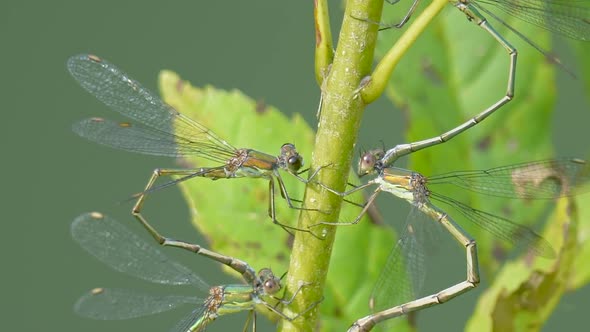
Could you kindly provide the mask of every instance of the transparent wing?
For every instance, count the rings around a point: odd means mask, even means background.
[[[202,150],[198,145],[184,144],[178,144],[174,137],[163,132],[158,132],[150,128],[139,125],[137,126],[130,123],[122,123],[100,118],[89,118],[74,124],[72,128],[74,132],[80,136],[92,141],[108,146],[128,151],[146,154],[175,157],[183,156],[191,154],[204,154]],[[216,161],[223,162],[222,158],[216,158]]]
[[[383,269],[379,276],[372,293],[371,298],[371,308],[373,312],[377,312],[386,309],[417,299],[420,291],[423,287],[426,274],[426,269],[424,247],[423,241],[427,238],[424,233],[424,227],[434,225],[425,225],[427,221],[427,217],[418,209],[413,207],[407,218],[403,232],[400,236],[395,246],[388,257]]]
[[[195,297],[168,295],[158,295],[137,293],[136,291],[121,289],[109,289],[97,288],[82,296],[74,305],[74,311],[81,316],[93,319],[104,320],[122,320],[140,317],[158,313],[174,309],[179,306],[189,304],[202,306],[203,300]]]
[[[573,190],[583,183],[589,180],[590,176],[588,164],[584,161],[579,159],[556,159],[517,164],[485,170],[465,171],[452,172],[428,178],[428,185],[448,184],[486,195],[510,198],[537,199],[550,199],[573,194]]]
[[[539,256],[550,258],[555,257],[555,252],[550,244],[542,237],[529,228],[525,226],[517,224],[507,219],[476,209],[466,205],[449,197],[443,196],[435,193],[431,193],[431,198],[444,203],[453,207],[466,218],[478,226],[492,234],[498,239],[502,240],[521,250],[528,250]]]
[[[165,103],[156,95],[142,87],[140,83],[132,79],[119,69],[108,62],[92,55],[77,55],[70,58],[67,63],[68,70],[81,86],[110,108],[137,122],[137,123],[122,123],[116,126],[111,122],[94,119],[85,120],[75,125],[73,129],[79,135],[101,144],[136,152],[170,156],[182,156],[198,154],[202,157],[216,161],[223,161],[234,155],[235,148],[217,136],[207,128],[195,121],[183,115]],[[150,137],[147,142],[163,141],[146,149],[146,136]],[[100,133],[107,133],[113,137],[106,137]]]
[[[478,0],[470,3],[486,12],[477,3],[488,4],[512,16],[552,32],[557,33],[569,38],[586,41],[590,40],[590,3],[586,0]]]
[[[177,285],[193,285],[204,291],[208,291],[209,287],[206,283],[186,267],[169,259],[153,245],[148,243],[144,240],[113,219],[98,213],[87,213],[76,218],[71,225],[71,233],[73,238],[84,249],[104,263],[116,270],[155,283]]]
[[[206,311],[207,305],[206,304],[194,310],[177,323],[169,332],[200,332],[205,331],[207,325],[216,319],[217,315],[213,313]]]

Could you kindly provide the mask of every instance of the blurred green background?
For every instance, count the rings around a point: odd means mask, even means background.
[[[253,2],[186,2],[160,3],[103,1],[99,2],[67,1],[3,4],[0,16],[2,78],[0,82],[3,102],[0,136],[3,155],[2,219],[2,322],[4,330],[95,331],[109,330],[158,331],[168,329],[183,315],[182,311],[123,322],[98,322],[79,318],[71,312],[74,301],[90,287],[104,286],[152,289],[150,285],[113,272],[82,251],[70,238],[69,225],[76,215],[96,209],[125,222],[131,219],[129,203],[118,204],[143,187],[152,169],[175,165],[173,160],[132,154],[101,147],[78,138],[69,128],[73,122],[91,116],[113,117],[113,113],[80,88],[66,71],[65,62],[69,56],[79,53],[94,53],[109,60],[155,91],[157,74],[162,69],[172,69],[196,85],[210,84],[225,89],[238,88],[250,96],[275,106],[288,114],[299,111],[313,127],[319,95],[313,72],[314,35],[312,2],[279,2],[266,0]],[[575,80],[560,71],[554,125],[556,151],[563,156],[587,156],[588,108],[582,80]],[[403,115],[382,98],[367,109],[357,147],[364,148],[380,145],[391,146],[402,141]],[[433,308],[419,315],[422,331],[435,331],[442,320],[449,331],[461,330],[469,316],[480,288],[445,305]],[[173,188],[157,194],[157,207],[150,210],[150,218],[161,220],[187,220],[168,225],[171,230],[197,242],[204,242],[190,225],[186,206],[177,189]],[[544,330],[572,329],[583,323],[590,291],[587,286],[583,291],[565,296]],[[212,285],[235,280],[221,273],[219,266],[189,254],[166,251],[169,255],[194,268]],[[241,328],[243,316],[221,318],[210,330]],[[335,3],[331,9],[336,37],[341,10]],[[396,204],[401,210],[381,209],[385,216],[407,213],[407,206]],[[574,69],[577,64],[568,62],[568,52],[559,52],[563,60]],[[461,17],[460,23],[468,29],[474,28]],[[442,15],[458,15],[455,9]],[[530,47],[520,52],[536,52]],[[309,159],[310,151],[300,151]],[[451,143],[441,148],[453,149]]]

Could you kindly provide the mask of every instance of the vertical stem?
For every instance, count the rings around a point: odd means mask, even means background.
[[[382,0],[347,0],[345,11],[337,49],[329,74],[324,85],[323,96],[323,105],[311,165],[312,170],[329,165],[320,171],[316,180],[338,191],[343,191],[346,185],[351,163],[353,147],[356,141],[363,112],[365,106],[359,96],[355,94],[361,80],[370,72],[375,48],[378,26],[352,17],[365,17],[371,21],[379,21],[383,4]],[[287,294],[292,294],[302,282],[308,284],[290,307],[293,313],[302,312],[318,301],[322,299],[336,228],[332,226],[321,225],[311,229],[323,239],[318,239],[307,233],[297,231],[294,241],[288,276],[286,282]],[[323,221],[334,222],[338,220],[342,199],[312,184],[305,189],[305,206],[327,212],[301,211],[298,227],[304,230]],[[311,331],[317,324],[317,306],[303,317],[292,322],[283,321],[279,327],[279,331]]]

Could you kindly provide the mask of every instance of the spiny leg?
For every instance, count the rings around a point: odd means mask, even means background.
[[[274,313],[280,316],[284,319],[288,321],[292,321],[307,313],[323,301],[323,298],[310,304],[306,309],[298,313],[292,317],[290,317],[284,313],[280,310],[276,308],[279,304],[288,305],[293,302],[298,293],[302,290],[303,287],[308,286],[308,284],[301,284],[297,289],[289,300],[282,299],[273,297],[275,299],[280,302],[275,305],[271,305],[265,301],[262,301],[262,304]]]
[[[394,161],[403,156],[428,147],[444,143],[470,128],[478,124],[510,101],[514,98],[516,68],[517,54],[517,50],[496,31],[488,22],[485,17],[478,12],[473,6],[467,3],[458,2],[456,7],[467,15],[468,19],[478,25],[493,37],[503,47],[507,50],[510,60],[506,94],[495,103],[477,115],[460,125],[438,136],[424,140],[416,142],[398,145],[386,152],[382,160],[382,165],[391,165]]]
[[[342,193],[340,193],[331,189],[317,181],[313,180],[320,170],[332,166],[332,163],[330,163],[319,167],[310,175],[308,179],[303,178],[298,175],[308,171],[309,171],[309,168],[297,173],[298,174],[290,173],[290,174],[296,177],[300,181],[306,184],[312,183],[320,186],[338,195]],[[307,210],[316,211],[325,214],[330,214],[330,211],[323,211],[318,209],[308,208],[298,208],[302,210]],[[360,207],[364,207],[364,205],[350,201],[346,199],[342,199],[346,202]],[[283,190],[281,193],[284,198],[286,199],[283,193],[287,194],[286,190]],[[290,200],[298,202],[302,202],[303,201],[292,199],[294,198],[289,198]],[[349,182],[347,184],[356,188],[357,187]],[[297,207],[289,207],[297,209]]]
[[[269,180],[269,197],[268,216],[272,219],[273,223],[282,227],[285,231],[294,236],[294,234],[290,231],[296,231],[305,232],[321,240],[321,238],[309,230],[299,228],[281,223],[276,217],[276,208],[274,195],[275,195],[274,177],[270,175]],[[282,195],[288,203],[289,207],[298,210],[311,210],[318,211],[318,210],[299,207],[292,205],[291,200],[287,193],[283,182],[280,176],[277,176],[277,180],[279,183],[280,190]]]
[[[286,289],[283,290],[283,294],[280,298],[274,295],[282,288],[280,282],[286,274],[286,272],[278,279],[271,270],[267,268],[259,270],[258,276],[259,278],[255,284],[254,284],[256,291],[253,297],[256,301],[256,303],[262,304],[268,308],[268,309],[287,320],[291,321],[304,314],[323,300],[323,298],[320,300],[315,302],[302,312],[293,317],[290,317],[277,308],[281,305],[285,306],[291,304],[299,293],[302,291],[303,287],[309,286],[312,283],[301,283],[297,289],[289,299],[285,301]],[[261,296],[264,296],[276,300],[273,306]]]
[[[194,170],[164,169],[155,169],[153,172],[144,189],[144,191],[138,194],[138,198],[132,209],[132,214],[157,242],[162,245],[166,242],[166,238],[159,234],[159,232],[147,222],[147,220],[142,216],[141,211],[146,198],[147,194],[153,187],[158,177],[166,175],[171,176],[177,175],[186,176],[191,174],[195,172]]]
[[[356,19],[374,24],[380,25],[379,31],[386,30],[392,28],[402,28],[409,20],[415,11],[420,0],[414,0],[410,8],[400,22],[392,24],[388,24],[379,22],[372,21],[367,19],[364,19],[357,17],[351,15],[351,17]],[[393,5],[399,2],[399,0],[386,0],[388,3]]]
[[[387,24],[382,28],[378,29],[381,30],[379,31],[391,28],[402,28],[409,20],[413,14],[419,3],[419,0],[413,0],[412,6],[410,8],[404,17],[400,22],[393,24]],[[395,4],[400,0],[385,0],[392,5]],[[382,26],[381,22],[379,25]]]
[[[293,205],[292,202],[302,203],[304,201],[290,197],[287,191],[283,181],[282,177],[278,171],[276,171],[273,173],[279,183],[281,196],[286,200],[290,208],[300,210],[311,211],[315,211],[325,213],[325,212],[318,209],[298,207]],[[321,166],[315,170],[313,172],[307,180],[299,175],[304,173],[309,172],[310,168],[305,169],[296,173],[288,173],[293,176],[306,185],[310,183],[318,183],[312,180],[319,172],[321,170],[330,166],[331,164]]]
[[[279,301],[279,304],[286,305],[290,305],[294,300],[299,292],[305,287],[310,285],[310,283],[303,283],[303,285],[302,283],[288,300],[285,300],[284,297],[284,293],[282,298],[272,297],[276,300]]]
[[[320,222],[316,224],[310,226],[310,228],[319,226],[320,225],[345,226],[355,225],[360,221],[363,216],[369,209],[378,195],[382,191],[381,187],[377,187],[373,193],[362,207],[361,212],[357,216],[354,221],[350,222]],[[334,194],[341,197],[345,197],[351,195],[351,194],[364,189],[375,184],[374,182],[370,181],[363,185],[354,188],[348,191],[343,192],[339,192],[332,189],[320,183],[317,184]]]
[[[251,284],[256,280],[256,274],[253,268],[247,263],[239,259],[214,252],[204,248],[199,245],[164,237],[163,236],[164,242],[160,243],[162,245],[184,249],[211,259],[228,266],[237,272],[241,274],[245,281]]]
[[[425,213],[443,225],[460,244],[465,247],[466,251],[467,275],[466,280],[431,295],[393,307],[371,315],[369,315],[358,320],[349,328],[348,332],[369,331],[377,324],[383,321],[407,314],[408,313],[444,303],[476,287],[480,281],[477,253],[476,244],[474,240],[454,221],[444,212],[429,203],[425,203],[419,208]]]
[[[292,204],[293,201],[302,202],[301,200],[294,199],[290,197],[287,190],[281,175],[277,170],[274,174],[279,184],[280,193],[282,198],[284,198],[288,205],[292,209],[299,210],[312,211],[321,212],[319,209],[299,207]],[[308,184],[309,180],[303,178],[296,174],[290,173],[303,183]],[[274,194],[274,182],[271,194],[275,195]],[[312,176],[316,176],[317,170],[316,170]]]
[[[323,165],[319,167],[315,170],[313,172],[309,177],[308,179],[299,176],[299,175],[309,171],[311,169],[309,168],[305,169],[297,173],[289,173],[294,176],[300,181],[306,184],[310,183],[310,182],[314,183],[312,181],[322,169],[332,166],[332,163],[328,163],[330,164]]]
[[[166,237],[162,235],[152,226],[147,221],[140,212],[146,199],[146,192],[150,192],[158,177],[163,176],[172,176],[176,175],[185,176],[194,174],[199,171],[204,174],[210,169],[188,170],[184,169],[180,170],[176,169],[155,169],[146,186],[143,192],[139,194],[138,199],[132,210],[132,214],[160,245],[181,248],[217,261],[228,266],[237,272],[241,274],[244,279],[250,283],[256,279],[256,273],[246,262],[205,249],[198,245],[185,242]]]
[[[248,330],[248,326],[251,320],[252,320],[252,332],[256,332],[256,311],[254,310],[250,310],[249,312],[243,328],[242,332],[247,332]]]

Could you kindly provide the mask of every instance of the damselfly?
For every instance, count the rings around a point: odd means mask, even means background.
[[[110,108],[135,121],[135,123],[110,121],[102,118],[90,118],[77,123],[72,127],[75,133],[94,142],[129,151],[147,154],[174,157],[196,156],[222,164],[215,167],[188,169],[155,169],[143,192],[137,194],[137,201],[132,210],[132,214],[142,223],[159,243],[163,243],[166,239],[153,229],[141,213],[146,194],[154,190],[196,177],[214,179],[247,177],[252,178],[263,178],[269,180],[269,203],[268,212],[274,223],[287,230],[300,230],[294,227],[279,222],[276,217],[274,196],[276,179],[281,194],[292,209],[304,209],[294,206],[281,177],[280,170],[284,170],[306,184],[308,180],[299,176],[303,161],[292,143],[283,144],[278,157],[247,148],[235,148],[201,124],[183,115],[149,91],[112,64],[94,55],[78,55],[70,58],[67,63],[68,70],[81,86]],[[158,187],[154,187],[157,178],[164,175],[181,177]]]
[[[557,159],[525,163],[477,171],[459,171],[431,177],[426,177],[416,172],[393,167],[384,167],[383,150],[375,150],[364,154],[359,162],[359,171],[365,174],[370,173],[377,175],[367,183],[343,193],[335,191],[322,185],[327,190],[344,197],[352,193],[374,185],[378,186],[367,201],[358,217],[353,222],[323,223],[337,226],[357,224],[381,192],[388,192],[409,202],[414,207],[407,220],[403,232],[389,257],[376,285],[370,302],[372,307],[381,311],[357,320],[348,331],[368,331],[379,322],[421,309],[445,302],[475,287],[480,281],[476,244],[475,240],[444,211],[431,202],[439,202],[451,207],[465,218],[501,240],[540,256],[551,258],[556,254],[549,243],[529,228],[493,214],[473,208],[450,197],[437,193],[434,189],[438,185],[449,185],[486,195],[509,198],[534,199],[551,199],[574,194],[574,190],[578,185],[587,181],[590,176],[588,164],[581,159]],[[466,280],[431,295],[417,299],[415,295],[420,289],[425,277],[424,258],[422,239],[416,236],[416,230],[422,228],[421,219],[431,219],[441,224],[466,251],[467,273]],[[408,302],[396,305],[389,302],[397,298],[403,298]],[[393,280],[394,275],[407,275],[403,280]]]
[[[281,290],[280,278],[276,277],[270,269],[264,268],[257,273],[246,263],[238,259],[219,254],[185,242],[183,247],[224,264],[241,274],[247,284],[225,285],[210,287],[199,277],[186,267],[170,259],[154,246],[144,240],[113,219],[96,212],[81,215],[74,220],[71,226],[72,237],[83,248],[102,262],[116,270],[144,280],[159,284],[195,286],[199,291],[209,293],[205,299],[199,299],[195,296],[143,294],[135,291],[120,289],[94,288],[78,300],[74,309],[80,315],[94,319],[115,320],[134,318],[170,310],[183,305],[198,306],[170,331],[177,332],[189,332],[204,331],[205,327],[219,316],[248,310],[255,331],[256,322],[255,309],[263,307],[272,312],[282,319],[293,320],[299,317],[302,313],[292,316],[283,313],[277,306],[290,304],[305,285],[301,286],[288,301],[274,296]],[[315,304],[305,311],[310,310]]]

